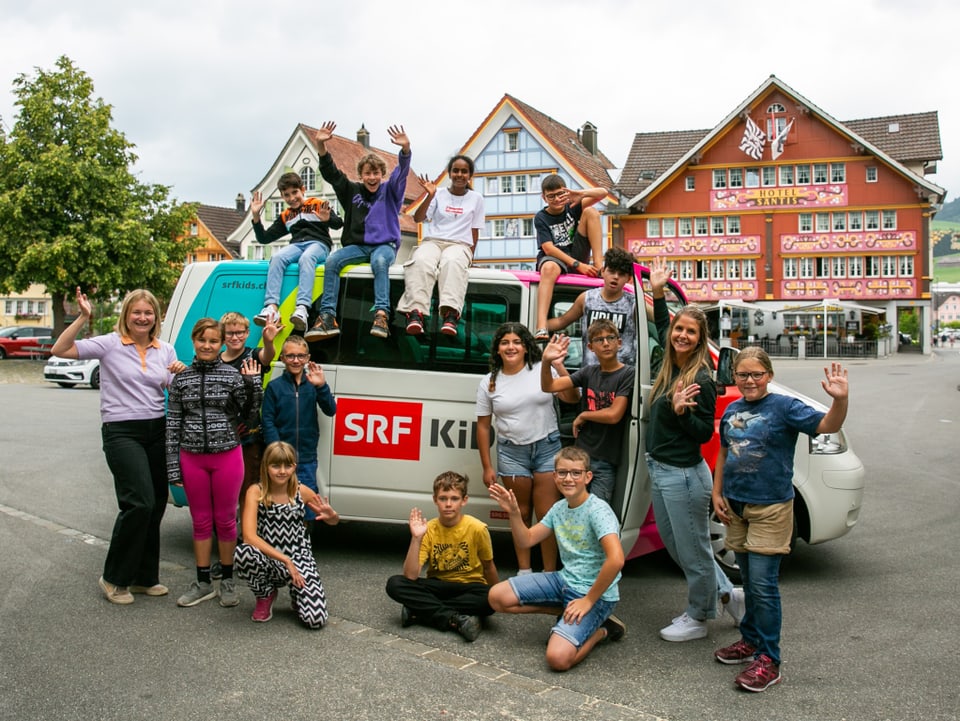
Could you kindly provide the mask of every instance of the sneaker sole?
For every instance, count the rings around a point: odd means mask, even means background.
[[[626,626],[624,622],[614,615],[612,613],[602,625],[607,631],[607,640],[614,642],[618,642],[622,640],[626,633]],[[613,626],[616,630],[612,632],[609,626]]]
[[[703,631],[692,634],[686,634],[681,637],[670,637],[661,631],[659,635],[665,641],[678,643],[702,639],[707,637],[708,633],[705,628]]]
[[[178,599],[177,604],[180,607],[192,607],[201,603],[212,599],[217,596],[217,592],[218,591],[214,590],[207,594],[194,600],[183,602],[182,599]]]
[[[725,659],[718,656],[714,655],[714,658],[719,662],[726,665],[740,665],[752,662],[754,658],[752,655],[741,659]]]
[[[301,332],[307,330],[307,322],[296,316],[291,316],[290,321],[293,328]]]
[[[226,608],[229,607],[233,607],[238,606],[240,602],[239,598],[235,597],[231,600],[226,601],[226,603],[222,597],[219,600],[219,605]]]
[[[271,620],[273,615],[271,610],[270,614],[265,618],[257,618],[251,615],[251,621],[259,623],[263,623],[267,622]]]
[[[408,325],[406,328],[406,332],[408,335],[415,336],[421,335],[424,331],[423,327],[419,325]]]
[[[389,332],[382,329],[377,328],[373,328],[369,331],[371,336],[377,337],[385,339],[389,337]]]
[[[159,584],[157,585],[148,587],[140,586],[130,586],[128,590],[133,594],[141,594],[152,597],[159,597],[168,595],[169,589],[165,586]]]
[[[772,686],[780,683],[782,679],[782,675],[778,673],[777,677],[761,687],[757,686],[752,687],[735,681],[736,686],[746,691],[757,693],[762,692]]]
[[[448,336],[457,336],[457,328],[451,328],[443,327],[441,329],[441,333]]]

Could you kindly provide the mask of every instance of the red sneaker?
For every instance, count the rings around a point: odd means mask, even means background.
[[[276,590],[268,596],[264,598],[257,598],[254,610],[251,617],[254,622],[268,622],[272,617],[272,605],[278,594]]]
[[[761,692],[781,681],[781,676],[778,665],[765,655],[761,655],[751,665],[736,677],[735,684],[742,689],[753,692]]]
[[[742,639],[740,640],[729,646],[717,650],[714,655],[716,660],[725,664],[736,664],[747,663],[753,660],[756,650],[757,649]]]
[[[424,321],[422,313],[416,309],[406,313],[406,332],[410,335],[421,335],[424,331]]]
[[[458,325],[460,316],[458,312],[449,309],[443,316],[444,321],[440,331],[445,335],[452,336],[456,336],[458,331]]]

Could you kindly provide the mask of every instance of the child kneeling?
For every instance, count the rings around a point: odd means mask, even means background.
[[[606,639],[617,641],[623,637],[626,627],[612,612],[619,598],[618,583],[624,560],[616,516],[606,502],[586,490],[591,478],[589,454],[577,447],[564,447],[555,456],[554,480],[563,498],[552,506],[543,519],[531,528],[525,526],[513,492],[495,483],[489,487],[490,495],[510,517],[511,530],[518,547],[533,547],[554,533],[563,567],[561,571],[519,575],[494,586],[489,592],[489,602],[494,611],[510,613],[538,613],[559,616],[551,631],[545,658],[552,671],[566,671],[584,659],[597,643]]]
[[[298,482],[296,472],[296,452],[290,444],[278,440],[267,446],[263,454],[259,483],[247,489],[242,519],[243,543],[236,547],[234,562],[236,574],[246,582],[257,599],[251,620],[264,623],[272,618],[272,605],[281,587],[288,586],[293,607],[298,617],[308,628],[319,629],[325,625],[328,617],[325,594],[304,524],[305,506],[309,506],[319,519],[332,526],[339,522],[339,516],[323,497]]]

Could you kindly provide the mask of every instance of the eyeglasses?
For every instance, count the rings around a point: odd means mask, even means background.
[[[304,361],[310,358],[309,354],[284,354],[284,360],[295,361]]]
[[[610,343],[611,344],[616,343],[619,339],[619,337],[615,335],[607,335],[593,338],[589,343],[604,344]]]
[[[550,193],[544,193],[544,198],[548,201],[553,201],[559,199],[567,193],[566,189]]]
[[[756,381],[760,381],[767,375],[767,371],[756,371],[752,372],[736,372],[733,374],[736,380],[743,381],[750,379]]]
[[[249,330],[240,330],[236,331],[229,331],[225,332],[225,337],[237,337],[244,336],[249,334]]]
[[[557,477],[562,480],[569,478],[576,481],[581,479],[586,471],[582,469],[571,469],[573,470],[562,469],[553,471]]]

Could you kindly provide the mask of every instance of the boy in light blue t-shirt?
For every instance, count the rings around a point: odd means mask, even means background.
[[[563,567],[561,571],[519,575],[496,585],[490,590],[489,602],[493,610],[508,613],[540,613],[560,616],[552,629],[546,652],[547,663],[554,671],[565,671],[582,661],[597,643],[605,639],[620,640],[625,632],[625,626],[612,612],[619,598],[618,583],[624,560],[616,516],[606,502],[586,490],[591,478],[589,454],[577,447],[564,447],[555,458],[554,480],[564,498],[552,506],[543,519],[531,528],[525,526],[513,492],[497,484],[490,486],[490,495],[510,517],[511,529],[516,543],[522,547],[532,547],[553,534],[556,538]]]

